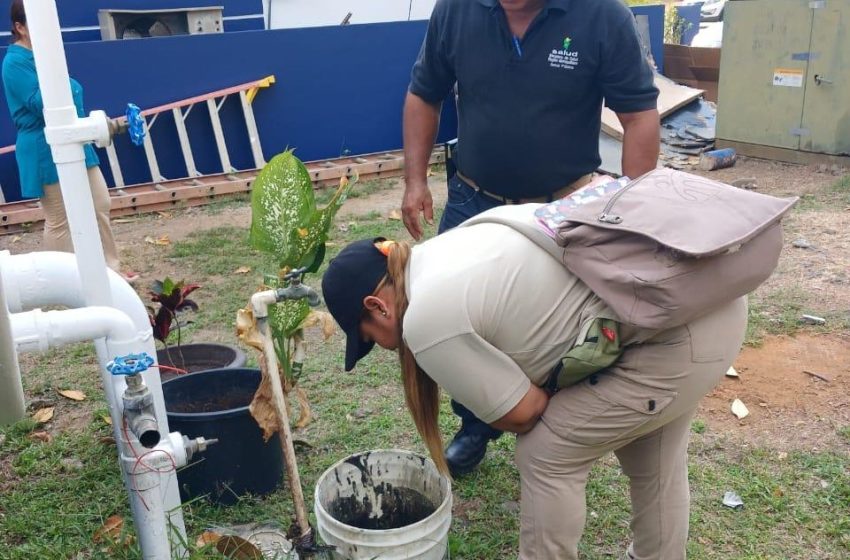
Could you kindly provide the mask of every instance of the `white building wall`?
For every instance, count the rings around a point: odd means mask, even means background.
[[[339,25],[350,11],[352,14],[349,23],[354,24],[428,19],[437,0],[264,0],[264,11],[268,25],[272,29]]]

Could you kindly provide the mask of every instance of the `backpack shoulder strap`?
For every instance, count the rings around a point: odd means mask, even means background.
[[[564,248],[560,247],[553,238],[548,235],[539,225],[535,216],[535,211],[543,204],[524,204],[522,205],[509,205],[497,207],[482,213],[462,223],[459,227],[467,227],[485,223],[494,223],[507,226],[522,234],[537,245],[544,249],[562,264],[564,263]]]

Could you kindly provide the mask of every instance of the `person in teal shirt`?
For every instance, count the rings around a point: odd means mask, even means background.
[[[8,106],[17,131],[16,152],[22,195],[28,198],[39,198],[44,214],[44,250],[74,252],[58,178],[57,169],[44,133],[45,123],[43,115],[44,109],[22,0],[13,0],[11,4],[11,25],[13,43],[9,46],[2,63],[2,79]],[[111,269],[121,272],[117,248],[109,221],[110,199],[107,186],[99,167],[99,159],[92,145],[86,143],[84,151],[100,235],[107,264]],[[85,116],[83,109],[83,88],[77,81],[71,79],[70,84],[74,103],[79,117]],[[126,271],[121,274],[130,282],[138,278],[137,274]]]

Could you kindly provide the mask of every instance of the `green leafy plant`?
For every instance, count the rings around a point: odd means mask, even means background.
[[[355,181],[343,178],[338,189],[324,208],[319,209],[316,204],[313,184],[307,169],[290,149],[276,156],[261,170],[252,187],[252,221],[249,240],[252,246],[273,256],[278,268],[274,273],[265,275],[263,289],[286,288],[288,281],[283,278],[292,270],[304,267],[308,273],[315,273],[324,261],[327,237],[333,218],[346,198]],[[280,302],[269,309],[269,321],[285,392],[295,389],[301,410],[298,426],[306,425],[310,418],[309,406],[303,392],[297,385],[303,366],[304,328],[311,325],[322,325],[326,337],[332,333],[333,320],[326,314],[311,311],[305,299]],[[243,341],[252,346],[258,347],[250,334],[253,321],[249,309],[242,309],[237,320],[237,328]]]

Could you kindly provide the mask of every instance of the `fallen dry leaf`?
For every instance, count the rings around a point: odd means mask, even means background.
[[[399,221],[402,219],[402,215],[399,209],[394,209],[389,212],[388,219],[393,220]]]
[[[113,425],[112,419],[110,415],[105,414],[101,416],[101,419],[108,425]]]
[[[156,213],[161,217],[167,219],[171,218],[172,216],[171,212],[159,211]]]
[[[83,401],[86,399],[86,395],[82,391],[76,390],[58,390],[58,393],[64,397],[76,401]]]
[[[261,560],[264,558],[262,552],[248,540],[234,535],[228,535],[220,538],[217,542],[216,549],[229,558],[236,560]]]
[[[16,243],[22,239],[22,236],[18,235],[16,235],[11,239],[11,243]]]
[[[161,246],[165,246],[170,244],[171,242],[167,234],[164,234],[159,237],[155,238],[147,235],[144,239],[145,243]]]
[[[93,542],[98,543],[103,542],[104,540],[116,542],[120,535],[124,524],[124,519],[119,515],[113,515],[108,518],[101,527],[96,530],[93,536]]]
[[[196,547],[201,548],[205,546],[212,545],[216,544],[222,537],[221,535],[213,531],[205,531],[196,539]]]
[[[235,271],[236,274],[246,274],[252,271],[251,267],[246,266],[242,266],[238,268]]]
[[[38,432],[33,432],[29,434],[28,438],[34,441],[39,441],[45,443],[50,443],[53,438],[48,432],[44,431],[36,431]]]
[[[41,424],[48,422],[53,418],[54,414],[55,407],[46,407],[38,410],[32,415],[32,419],[38,423]]]

